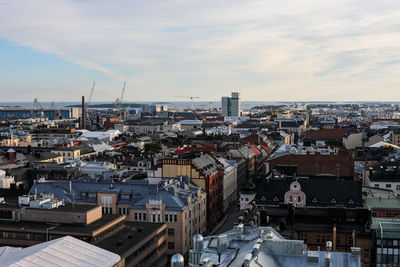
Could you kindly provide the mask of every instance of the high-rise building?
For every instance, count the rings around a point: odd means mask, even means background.
[[[240,116],[240,108],[239,93],[237,92],[232,92],[231,97],[222,97],[221,101],[222,103],[222,115],[225,116]]]

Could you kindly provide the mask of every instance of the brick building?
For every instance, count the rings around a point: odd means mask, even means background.
[[[149,180],[160,180],[163,178],[174,178],[178,176],[186,176],[195,184],[201,187],[207,194],[207,221],[210,225],[217,223],[222,214],[223,206],[223,188],[224,168],[217,160],[210,155],[206,154],[191,159],[173,158],[165,158],[152,170],[148,172]]]
[[[354,177],[354,161],[352,155],[345,149],[327,149],[313,152],[307,151],[304,153],[293,153],[289,151],[287,154],[277,156],[273,156],[267,160],[266,167],[267,172],[278,166],[291,166],[297,168],[296,174],[299,176],[310,176],[323,174],[326,175],[332,175],[338,177]]]

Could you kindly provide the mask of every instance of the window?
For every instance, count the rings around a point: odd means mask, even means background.
[[[137,214],[135,211],[134,216],[135,221],[139,220],[138,219],[138,212]]]
[[[174,228],[168,228],[168,236],[174,236]]]
[[[316,239],[316,243],[319,244],[320,242],[320,236],[317,236]]]
[[[130,199],[130,195],[128,194],[122,194],[121,197],[121,199]]]
[[[168,249],[173,250],[174,248],[174,242],[168,242]]]
[[[375,184],[375,187],[378,188],[379,188],[379,184]]]
[[[168,214],[165,214],[165,222],[168,222]]]
[[[391,184],[386,184],[386,188],[391,188]]]
[[[299,195],[298,197],[298,201],[300,204],[301,200],[301,197]]]
[[[177,216],[178,215],[174,214],[174,222],[177,222]]]
[[[146,213],[143,213],[143,220],[146,221]]]

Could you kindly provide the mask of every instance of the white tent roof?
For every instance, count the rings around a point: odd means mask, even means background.
[[[36,245],[9,253],[2,253],[0,256],[0,266],[25,267],[32,267],[36,266],[44,267],[63,266],[67,267],[90,266],[113,266],[118,263],[121,259],[119,255],[113,253],[90,244],[70,236],[64,237]]]
[[[393,147],[395,149],[400,149],[400,147],[386,142],[381,141],[379,142],[369,146],[370,147]]]

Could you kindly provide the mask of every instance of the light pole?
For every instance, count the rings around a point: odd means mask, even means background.
[[[55,225],[46,229],[46,241],[49,241],[49,230],[56,228],[58,225]]]

